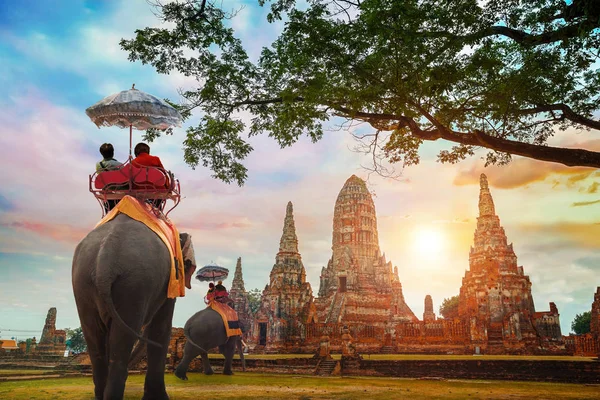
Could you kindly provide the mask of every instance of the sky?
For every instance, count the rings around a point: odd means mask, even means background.
[[[422,316],[425,295],[431,295],[436,313],[443,299],[458,294],[465,271],[469,268],[468,256],[476,224],[480,173],[486,173],[499,217],[524,271],[531,279],[536,311],[549,310],[548,302],[555,302],[559,310],[563,334],[568,334],[574,315],[590,310],[594,292],[600,283],[600,172],[587,168],[574,168],[516,157],[509,166],[485,168],[480,154],[455,166],[436,163],[437,151],[452,147],[448,142],[427,143],[422,147],[420,165],[404,169],[399,180],[385,179],[362,168],[370,159],[355,151],[352,136],[335,121],[328,122],[324,139],[315,144],[304,138],[290,148],[281,150],[267,135],[250,139],[255,150],[246,161],[250,176],[243,188],[212,179],[207,168],[192,169],[183,162],[182,144],[186,128],[198,122],[197,114],[171,135],[151,143],[151,150],[180,180],[184,199],[169,216],[179,229],[192,235],[198,266],[215,262],[234,271],[237,258],[241,256],[246,290],[265,287],[278,250],[287,201],[293,201],[299,248],[315,297],[318,291],[320,270],[330,259],[333,211],[338,192],[353,173],[365,180],[374,197],[381,249],[398,269],[407,303],[418,317]],[[72,254],[76,245],[101,218],[101,208],[88,190],[88,177],[101,157],[97,148],[106,141],[115,144],[117,160],[127,159],[128,131],[117,128],[96,128],[83,111],[104,97],[137,84],[136,88],[162,98],[178,101],[177,89],[196,87],[196,80],[176,74],[158,75],[152,67],[130,62],[117,43],[122,38],[132,38],[135,29],[161,25],[145,0],[65,1],[24,0],[0,3],[0,168],[0,299],[0,338],[40,336],[48,308],[57,307],[57,329],[79,327],[70,278]],[[251,2],[224,1],[225,8],[245,4],[231,23],[253,57],[276,37],[281,25],[265,23],[265,11]],[[194,280],[193,289],[177,301],[173,326],[182,326],[193,313],[204,307],[202,299],[207,285]],[[551,144],[600,150],[598,131],[558,132]],[[140,140],[141,132],[134,131],[134,143]]]

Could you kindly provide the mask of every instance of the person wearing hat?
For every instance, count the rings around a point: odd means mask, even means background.
[[[229,296],[225,286],[223,285],[221,280],[220,280],[215,287],[215,298],[216,300],[224,303],[228,301],[228,296]]]
[[[215,298],[215,286],[213,282],[209,283],[209,289],[205,297],[205,303],[208,304]]]

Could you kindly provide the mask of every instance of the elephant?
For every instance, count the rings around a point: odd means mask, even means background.
[[[91,362],[96,399],[122,399],[128,374],[127,368],[134,344],[138,339],[147,343],[147,368],[143,400],[168,399],[164,381],[164,372],[168,347],[170,339],[175,300],[167,297],[167,287],[169,282],[171,266],[171,256],[164,242],[148,227],[124,214],[119,214],[115,218],[91,231],[76,247],[72,267],[72,282],[77,309]],[[191,277],[196,268],[190,234],[180,233],[180,240],[184,253],[185,286],[191,290]],[[139,333],[144,326],[144,337]]]
[[[243,371],[245,368],[245,361],[241,341],[241,336],[237,335],[228,338],[226,332],[222,317],[217,312],[210,308],[207,308],[196,313],[188,319],[184,327],[184,334],[187,340],[184,349],[184,354],[183,358],[176,368],[174,372],[177,377],[183,380],[187,380],[187,371],[192,360],[201,354],[203,365],[203,370],[206,375],[210,375],[214,373],[210,364],[207,351],[218,346],[220,353],[225,356],[223,374],[228,375],[233,375],[232,368],[232,360],[236,349],[241,357]]]

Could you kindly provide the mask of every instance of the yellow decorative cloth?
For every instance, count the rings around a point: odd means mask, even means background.
[[[238,316],[236,311],[232,308],[223,303],[213,300],[209,302],[209,307],[219,313],[222,317],[227,334],[228,337],[239,335],[241,336],[242,332],[239,326]]]
[[[118,203],[95,227],[100,226],[116,217],[120,212],[137,221],[141,222],[153,231],[165,244],[169,251],[171,258],[171,271],[167,294],[168,298],[185,297],[185,278],[183,257],[178,230],[166,217],[160,218],[157,216],[150,205],[131,196],[126,195]]]

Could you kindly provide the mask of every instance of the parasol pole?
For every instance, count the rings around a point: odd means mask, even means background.
[[[132,157],[132,124],[130,124],[129,147],[129,158],[131,161]]]
[[[129,147],[129,160],[133,159],[132,158],[132,124],[130,124]],[[134,90],[135,88],[135,83],[133,83],[132,86],[131,90]]]

